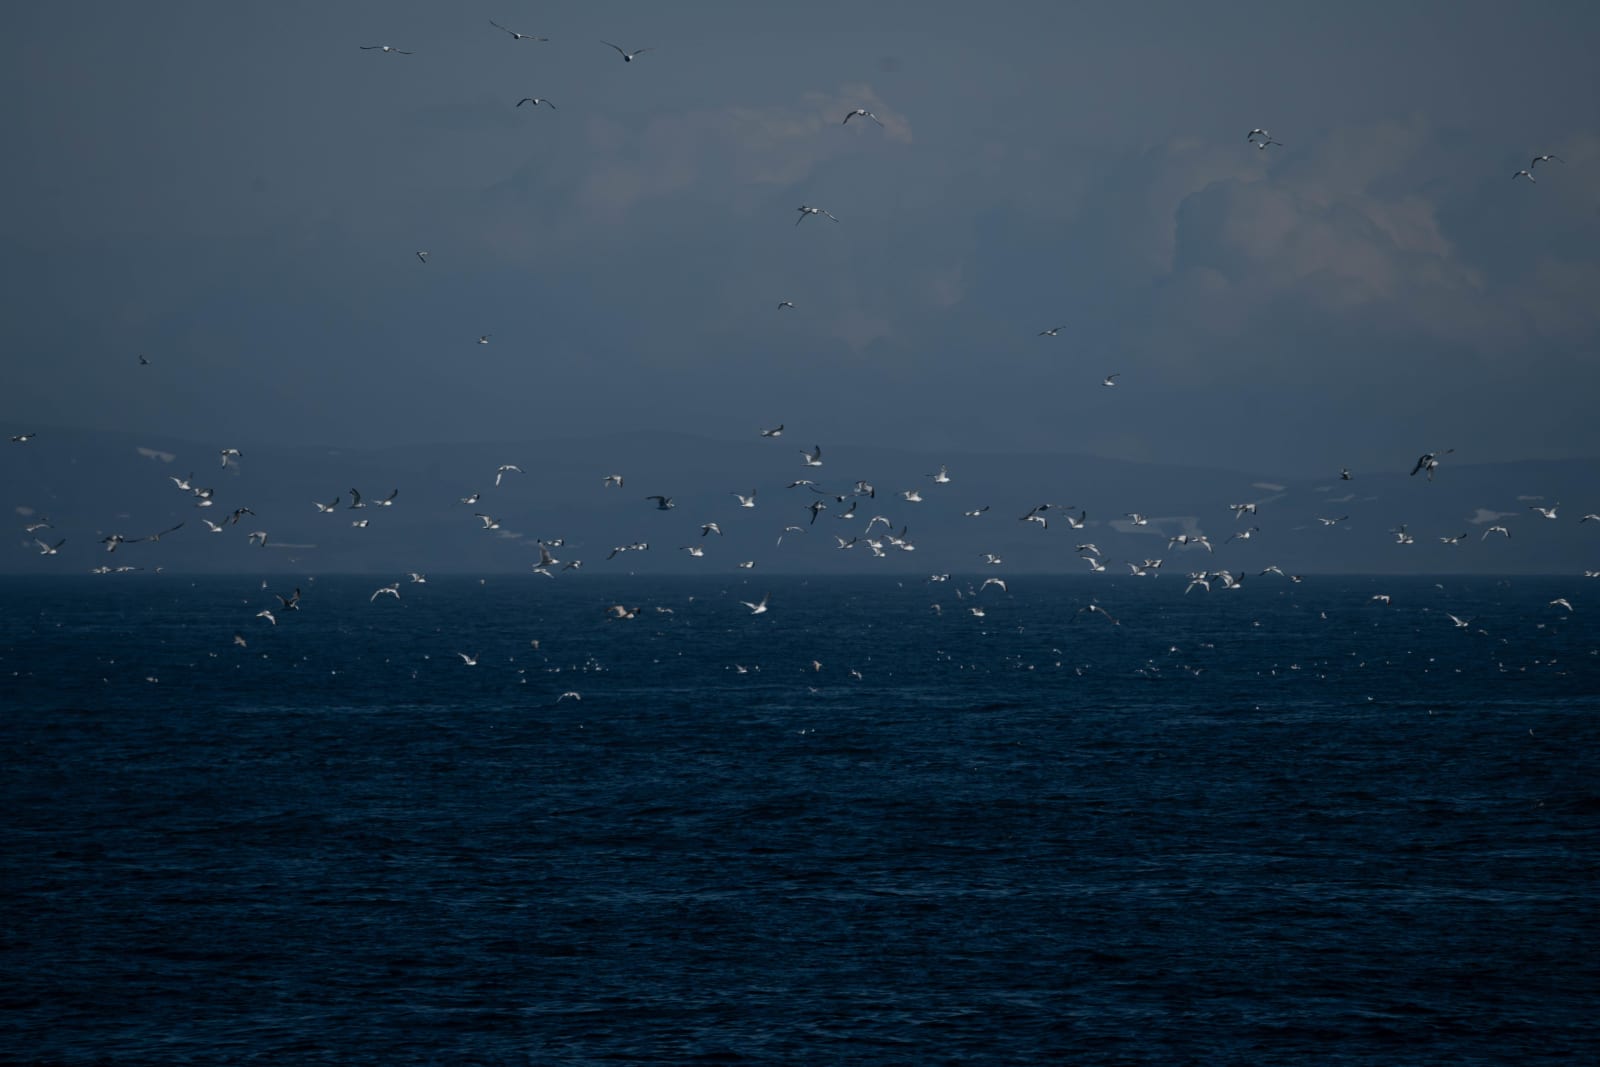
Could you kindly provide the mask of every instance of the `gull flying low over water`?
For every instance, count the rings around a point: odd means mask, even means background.
[[[809,467],[819,467],[822,465],[820,445],[815,445],[812,451],[801,450],[804,464]]]
[[[1421,471],[1426,471],[1428,480],[1432,481],[1433,475],[1439,464],[1439,457],[1453,453],[1454,449],[1450,448],[1440,452],[1431,452],[1425,453],[1419,457],[1410,473],[1412,476]]]
[[[378,589],[369,597],[369,603],[376,600],[379,595],[388,595],[392,596],[398,600],[400,598],[399,587],[399,583],[396,582]]]
[[[741,601],[740,603],[750,609],[751,614],[761,614],[767,612],[770,593],[764,595],[760,601],[755,603]]]
[[[554,104],[547,98],[530,97],[520,99],[515,107],[520,107],[524,104],[530,103],[537,107],[541,105],[546,105],[550,106],[552,110],[556,109]]]
[[[617,51],[622,57],[625,62],[632,62],[634,58],[653,49],[648,47],[635,50],[630,52],[610,42],[602,40],[601,43],[605,44]]]
[[[58,540],[54,545],[50,545],[37,538],[33,539],[40,549],[40,555],[56,555],[61,546],[65,544],[65,539]]]
[[[730,493],[737,497],[741,508],[755,508],[756,489],[752,491],[748,496],[734,492]]]
[[[846,114],[841,124],[847,124],[850,119],[854,117],[865,117],[869,118],[881,127],[884,125],[873,113],[863,108],[855,108]]]
[[[1502,525],[1497,525],[1487,528],[1479,541],[1486,540],[1490,534],[1499,533],[1509,538],[1511,536],[1508,528]]]
[[[1542,517],[1553,520],[1557,519],[1557,511],[1560,506],[1559,501],[1555,504],[1547,508],[1535,505],[1530,505],[1528,510],[1533,510],[1539,512]]]
[[[824,215],[836,222],[839,220],[829,212],[822,208],[802,205],[797,209],[800,213],[795,225],[797,226],[809,216],[819,214]]]
[[[415,53],[409,51],[401,50],[393,46],[386,44],[381,45],[367,46],[360,46],[361,50],[378,50],[384,53],[389,53],[405,55],[411,55]]]
[[[624,483],[624,477],[619,474],[612,474],[604,476],[602,485],[607,488],[612,487],[622,487]]]
[[[760,436],[764,438],[776,438],[782,435],[784,428],[784,424],[779,424],[775,427],[770,429],[764,428],[759,429]]]
[[[457,652],[463,661],[464,665],[470,666],[474,666],[478,665],[478,654],[470,655],[463,652]]]
[[[525,34],[512,30],[489,19],[490,25],[510,35],[512,39],[517,41],[524,40],[530,40],[538,42],[548,41],[548,38]]]
[[[498,466],[495,478],[495,486],[500,486],[503,475],[509,472],[524,473],[522,469],[518,466],[513,464],[507,464]]]

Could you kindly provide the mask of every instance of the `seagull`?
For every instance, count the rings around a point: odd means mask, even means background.
[[[1451,454],[1455,450],[1451,448],[1438,453],[1433,452],[1425,453],[1419,458],[1410,474],[1413,476],[1420,471],[1426,471],[1428,480],[1432,480],[1433,474],[1439,463],[1438,456]]]
[[[1120,625],[1120,621],[1114,617],[1102,607],[1092,601],[1090,604],[1083,608],[1078,609],[1079,614],[1084,612],[1097,613],[1106,617],[1111,624],[1116,625]]]
[[[508,472],[524,473],[522,469],[518,466],[513,464],[507,464],[498,466],[494,484],[498,487],[501,483],[503,475]]]
[[[427,582],[426,576],[418,572],[409,572],[408,577],[412,583],[422,584]]]
[[[618,474],[610,474],[603,477],[603,487],[622,487],[624,483],[624,479],[622,475]]]
[[[1245,514],[1255,514],[1258,506],[1254,503],[1229,504],[1230,509],[1234,512],[1236,520],[1240,518]]]
[[[319,513],[330,513],[336,510],[341,497],[336,496],[332,502],[325,504],[313,500],[313,504]]]
[[[469,655],[463,652],[456,652],[461,658],[466,666],[474,666],[478,665],[478,655]]]
[[[680,546],[680,549],[688,552],[692,557],[701,558],[704,556],[704,548],[699,545],[690,545],[688,546]]]
[[[1508,528],[1501,525],[1490,526],[1485,532],[1479,540],[1486,540],[1489,535],[1495,533],[1500,533],[1508,538],[1511,536]]]
[[[614,44],[602,40],[601,43],[606,44],[619,52],[625,62],[632,62],[635,57],[645,52],[652,50],[652,48],[644,48],[629,52]]]
[[[969,517],[979,517],[990,509],[990,505],[985,505],[975,509],[964,511],[964,516]]]
[[[770,593],[768,593],[757,603],[746,602],[742,601],[740,603],[750,609],[752,615],[765,613],[768,609],[768,602],[770,598]]]
[[[841,124],[847,124],[850,119],[854,117],[866,117],[870,118],[881,127],[884,125],[872,112],[862,108],[856,108],[847,113]]]
[[[672,498],[659,495],[654,495],[644,498],[648,500],[653,500],[657,502],[656,509],[665,511],[675,507],[675,505]]]
[[[50,545],[35,537],[34,541],[39,546],[41,555],[57,555],[59,549],[65,542],[64,538],[60,540],[54,545]]]
[[[546,546],[541,542],[539,546],[540,556],[539,562],[533,565],[533,570],[552,577],[549,572],[550,568],[558,565],[561,561],[553,557]]]
[[[1513,181],[1514,180],[1519,177],[1525,177],[1531,182],[1536,182],[1536,179],[1530,170],[1526,169],[1516,171],[1512,176]]]
[[[796,221],[796,226],[806,218],[811,215],[820,214],[825,215],[836,222],[839,220],[829,212],[819,207],[813,207],[802,205],[797,209],[800,214]]]
[[[1439,536],[1439,543],[1451,545],[1460,543],[1468,536],[1466,532],[1461,533],[1463,534],[1452,536]]]
[[[264,618],[272,625],[276,625],[277,621],[270,609],[263,609],[256,613],[255,617]]]
[[[541,37],[519,33],[501,25],[489,19],[490,25],[510,35],[515,40],[519,40],[548,41],[548,38]]]
[[[1346,467],[1341,467],[1340,474],[1340,480],[1351,480],[1352,476],[1350,470]]]
[[[299,610],[299,602],[301,599],[301,594],[300,590],[297,586],[287,598],[281,594],[274,594],[275,598],[279,600],[283,610]]]
[[[490,343],[489,339],[493,334],[486,334],[478,336],[476,343],[480,345],[486,345]]]
[[[142,353],[138,355],[139,365],[142,366],[146,366],[150,365],[150,362],[146,356]]]
[[[716,522],[713,521],[702,524],[701,529],[702,538],[711,533],[715,533],[721,537],[724,533]]]
[[[634,607],[630,608],[621,604],[614,604],[606,609],[612,618],[617,619],[635,619],[643,609],[640,607]]]
[[[1247,143],[1253,143],[1256,136],[1260,135],[1263,139],[1270,140],[1272,135],[1266,129],[1258,128],[1250,130],[1247,136]]]
[[[351,498],[351,502],[346,509],[360,509],[366,506],[362,500],[359,491],[352,487],[349,491]]]
[[[760,428],[759,433],[764,438],[775,438],[782,435],[784,428],[784,424],[780,424],[775,427],[770,429]]]
[[[244,506],[242,506],[233,510],[230,516],[231,521],[231,525],[237,525],[241,517],[246,514],[254,516],[253,510]]]
[[[379,588],[369,598],[369,603],[376,600],[379,595],[390,595],[399,600],[399,583],[397,582],[390,585]]]
[[[466,497],[460,498],[460,503],[468,505],[477,503],[481,497],[481,493],[475,492]]]
[[[756,489],[752,491],[748,496],[734,492],[730,493],[737,497],[741,508],[755,508]]]
[[[476,513],[474,514],[482,520],[484,530],[500,529],[500,525],[497,520],[486,514],[482,513]]]
[[[1264,150],[1270,145],[1283,146],[1283,143],[1272,139],[1266,139],[1254,143],[1258,150]]]
[[[230,459],[235,459],[243,457],[241,451],[235,448],[224,448],[219,450],[221,461],[221,465],[225,468],[227,467]]]
[[[208,519],[201,519],[207,527],[209,532],[216,534],[222,533],[224,528],[221,524],[213,522]]]
[[[1331,527],[1336,525],[1341,522],[1345,521],[1350,517],[1348,515],[1335,518],[1331,518],[1317,517],[1317,521],[1325,526]]]
[[[248,534],[248,543],[257,544],[263,548],[266,546],[268,538],[266,531],[253,531]]]
[[[1103,379],[1102,384],[1105,387],[1114,387],[1116,384],[1115,379],[1121,376],[1119,372],[1108,375]]]
[[[823,501],[816,500],[807,506],[811,514],[811,524],[815,522],[818,515],[821,511],[826,510],[827,506]]]
[[[532,103],[536,108],[542,104],[550,106],[552,110],[556,109],[554,104],[548,98],[529,97],[521,99],[515,107],[520,107],[524,104],[528,103]]]
[[[901,494],[906,501],[911,502],[922,502],[923,500],[919,490],[905,490]]]
[[[931,478],[938,484],[948,484],[951,480],[945,465],[942,464],[937,472],[926,475]]]
[[[1397,530],[1391,531],[1395,534],[1396,544],[1407,545],[1414,543],[1414,536],[1408,532],[1406,524],[1402,524]]]
[[[420,261],[425,265],[427,262],[427,257],[431,254],[425,250],[418,250],[415,254]]]
[[[565,691],[558,698],[558,703],[566,699],[572,699],[581,700],[582,698],[581,693],[574,691]]]
[[[361,50],[379,50],[384,53],[390,53],[406,55],[410,55],[414,54],[413,52],[401,50],[390,45],[384,44],[383,45],[367,46],[360,46]]]
[[[804,465],[810,467],[819,467],[822,465],[820,445],[816,445],[809,453],[801,449]]]
[[[1536,167],[1539,162],[1550,161],[1565,162],[1559,157],[1549,154],[1543,154],[1533,158],[1530,164],[1530,170]]]
[[[1560,506],[1559,501],[1557,504],[1547,508],[1535,505],[1529,506],[1529,510],[1533,510],[1539,512],[1543,518],[1554,520],[1557,518],[1557,510]]]
[[[777,310],[790,309],[795,309],[795,304],[791,301],[785,300],[779,302],[777,306]]]
[[[1039,332],[1038,336],[1048,336],[1053,337],[1057,336],[1064,327],[1062,326],[1057,326],[1057,327],[1046,329]]]
[[[1566,598],[1557,598],[1547,602],[1551,606],[1558,606],[1563,607],[1570,612],[1574,611],[1573,607]]]
[[[385,507],[391,507],[398,494],[398,489],[395,489],[386,497],[376,501],[376,506]]]
[[[1471,619],[1463,619],[1457,616],[1452,613],[1446,612],[1447,617],[1450,618],[1456,628],[1464,629],[1470,625]]]
[[[1007,592],[1008,590],[1005,580],[995,577],[990,577],[985,579],[979,589],[980,594],[985,589],[992,585],[1000,588],[1002,592]]]
[[[1369,599],[1387,605],[1391,604],[1392,600],[1391,596],[1387,594],[1375,594]]]
[[[29,432],[27,433],[12,435],[9,440],[14,443],[25,443],[37,436],[36,432]]]

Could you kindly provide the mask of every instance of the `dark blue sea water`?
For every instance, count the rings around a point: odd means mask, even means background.
[[[75,1064],[469,1064],[1580,1063],[1600,1055],[1595,1006],[1600,995],[1600,632],[1582,579],[1254,578],[1237,591],[1183,594],[1183,579],[1008,578],[1009,590],[906,580],[436,578],[369,601],[384,577],[302,580],[300,609],[256,618],[294,583],[136,575],[0,583],[0,892],[0,1062]],[[632,621],[606,618],[611,603],[643,608]],[[771,592],[765,615],[740,606]]]

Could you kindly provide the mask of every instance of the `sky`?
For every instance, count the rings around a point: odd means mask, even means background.
[[[1599,8],[1571,4],[813,3],[280,3],[269,7],[168,2],[7,5],[0,13],[5,144],[4,380],[0,409],[7,433],[54,425],[233,441],[369,446],[593,437],[621,430],[666,430],[735,439],[780,422],[808,441],[974,452],[1061,452],[1297,474],[1352,465],[1407,466],[1421,451],[1455,448],[1460,462],[1600,456],[1600,119]],[[1283,144],[1259,151],[1244,136],[1258,126]],[[627,63],[602,41],[651,50]],[[1544,152],[1533,182],[1511,177]],[[490,21],[549,41],[515,40]],[[882,121],[840,120],[859,106]]]

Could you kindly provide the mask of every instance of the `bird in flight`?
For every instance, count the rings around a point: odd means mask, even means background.
[[[601,43],[605,44],[617,51],[622,57],[625,62],[632,62],[635,57],[653,49],[645,48],[635,50],[631,52],[627,51],[616,45],[602,40]]]
[[[490,25],[511,36],[515,40],[519,40],[548,41],[548,38],[525,34],[514,31],[497,23],[490,19]]]
[[[665,511],[675,507],[675,505],[672,498],[660,495],[653,495],[645,497],[648,500],[653,500],[657,502],[656,509]]]
[[[881,127],[884,125],[872,112],[862,108],[856,108],[847,113],[841,125],[847,124],[850,119],[854,117],[865,117],[870,118]]]
[[[413,52],[401,50],[390,45],[384,44],[383,45],[365,46],[360,46],[361,50],[379,50],[384,53],[390,53],[406,55],[410,55],[414,54]]]
[[[760,428],[760,435],[765,438],[775,438],[782,435],[784,428],[784,424],[780,424],[775,427],[770,429]]]
[[[1539,162],[1550,161],[1565,162],[1561,158],[1550,154],[1543,154],[1533,158],[1530,164],[1530,170],[1536,167]]]
[[[1114,387],[1116,384],[1115,379],[1121,376],[1119,372],[1108,375],[1103,379],[1102,384],[1105,387]]]
[[[804,465],[810,467],[819,467],[822,465],[820,445],[816,445],[810,452],[801,449]]]
[[[498,487],[501,483],[503,475],[508,472],[524,473],[520,467],[513,464],[507,464],[498,466],[494,484]]]
[[[741,601],[740,603],[750,609],[751,614],[761,614],[767,612],[770,593],[764,595],[760,602],[754,603]]]
[[[1058,325],[1057,327],[1041,330],[1037,336],[1048,336],[1053,337],[1057,336],[1064,327]]]
[[[781,310],[786,309],[795,309],[795,304],[791,301],[785,300],[778,303],[777,309]]]
[[[1512,179],[1514,180],[1520,177],[1525,177],[1531,182],[1536,182],[1536,179],[1530,169],[1520,169],[1512,175]]]
[[[819,207],[814,207],[802,205],[797,209],[800,214],[796,221],[796,227],[808,216],[819,214],[825,215],[836,222],[839,220],[829,212]]]
[[[427,264],[427,257],[431,254],[425,250],[418,250],[415,254],[423,264]]]
[[[516,106],[520,108],[523,104],[532,103],[536,108],[542,104],[550,106],[554,110],[555,106],[551,101],[546,98],[530,97],[520,99]]]
[[[1433,452],[1425,453],[1419,458],[1410,474],[1413,476],[1420,471],[1426,471],[1428,480],[1432,480],[1434,472],[1439,462],[1438,456],[1451,454],[1455,450],[1451,448],[1438,453]]]

